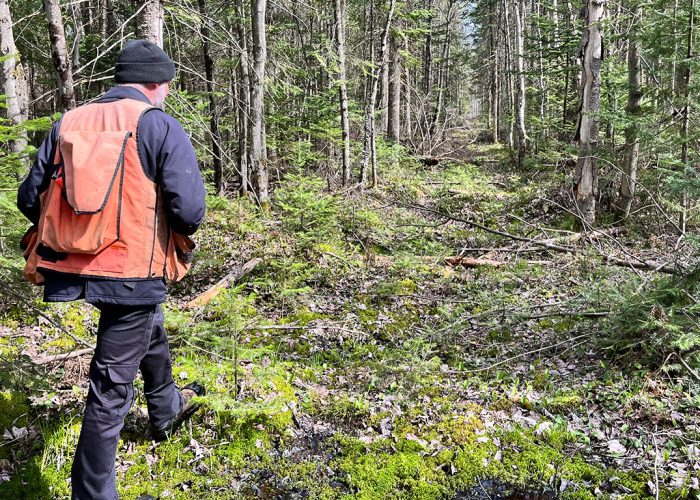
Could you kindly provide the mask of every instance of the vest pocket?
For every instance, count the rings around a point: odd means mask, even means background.
[[[168,243],[166,255],[166,276],[169,281],[180,281],[190,269],[193,258],[194,250],[196,245],[188,236],[177,233],[171,230]]]
[[[39,229],[40,243],[58,252],[89,254],[97,254],[119,239],[124,173],[124,152],[131,132],[120,131],[116,132],[70,131],[60,136],[58,145],[61,163],[49,186],[43,220]]]
[[[37,271],[37,267],[40,257],[37,253],[38,241],[38,231],[37,226],[32,225],[22,238],[20,242],[20,249],[22,250],[25,261],[24,274],[27,279],[33,284],[40,285],[44,283],[44,277]]]

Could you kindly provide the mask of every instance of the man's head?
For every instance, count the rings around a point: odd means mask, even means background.
[[[163,50],[148,40],[134,40],[126,43],[115,63],[115,83],[132,86],[137,88],[145,94],[154,106],[162,106],[168,94],[170,81],[175,77],[175,67],[173,62]]]

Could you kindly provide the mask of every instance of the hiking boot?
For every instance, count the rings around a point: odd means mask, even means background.
[[[183,400],[183,406],[181,411],[162,427],[158,428],[152,428],[149,438],[157,442],[161,442],[165,440],[171,435],[175,433],[201,406],[201,404],[191,402],[191,399],[197,396],[204,396],[206,392],[205,388],[200,384],[196,382],[192,382],[180,390]]]

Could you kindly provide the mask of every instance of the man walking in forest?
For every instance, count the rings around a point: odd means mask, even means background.
[[[205,190],[192,144],[179,122],[161,110],[175,72],[174,63],[159,47],[143,39],[126,43],[114,66],[116,86],[94,101],[66,113],[40,147],[38,157],[18,192],[18,207],[36,227],[26,238],[28,261],[25,273],[31,281],[44,284],[44,301],[61,302],[84,299],[101,310],[96,347],[90,367],[90,381],[83,424],[72,469],[73,499],[117,499],[114,464],[120,431],[134,398],[133,383],[139,369],[142,373],[153,440],[163,440],[198,408],[190,398],[204,394],[204,388],[195,382],[179,391],[173,380],[170,355],[161,306],[166,296],[165,279],[179,280],[188,269],[193,245],[187,236],[196,232],[205,214]]]

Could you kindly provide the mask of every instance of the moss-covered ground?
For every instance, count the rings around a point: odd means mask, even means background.
[[[275,188],[271,212],[262,212],[246,201],[211,197],[206,222],[197,237],[199,256],[189,277],[174,286],[165,312],[177,383],[199,380],[209,388],[201,409],[180,433],[160,445],[144,439],[148,419],[141,390],[124,429],[116,463],[119,494],[126,500],[147,493],[159,498],[491,498],[495,493],[513,498],[697,498],[700,465],[698,387],[687,374],[650,365],[632,350],[618,352],[611,340],[611,318],[622,291],[641,286],[652,274],[606,265],[592,253],[562,254],[497,236],[439,215],[443,213],[529,238],[568,242],[574,228],[560,198],[565,174],[531,168],[528,175],[511,171],[502,149],[474,146],[466,160],[429,167],[408,159],[382,166],[380,190],[338,195],[327,192],[325,181],[312,175],[290,174]],[[71,458],[79,433],[89,356],[43,365],[34,364],[37,357],[70,351],[94,340],[97,312],[86,304],[43,305],[36,293],[15,280],[0,310],[0,477],[0,498],[68,498]],[[206,305],[187,309],[183,305],[242,263],[260,257],[261,263]],[[471,267],[447,265],[444,258],[457,256],[495,259],[504,265]],[[650,238],[651,226],[624,237],[630,247]],[[597,239],[591,245],[606,248],[607,241]]]

